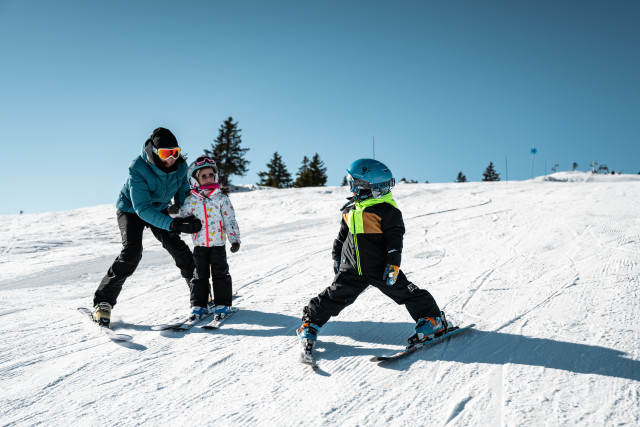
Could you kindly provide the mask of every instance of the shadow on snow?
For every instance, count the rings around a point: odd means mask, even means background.
[[[479,363],[502,365],[507,363],[542,367],[583,374],[594,374],[640,381],[640,361],[634,360],[624,352],[609,348],[591,345],[558,341],[546,338],[536,338],[498,332],[484,331],[475,329],[460,336],[421,350],[403,360],[383,365],[388,368],[404,370],[417,361],[448,361],[468,364]],[[404,345],[404,341],[412,332],[413,324],[364,321],[359,322],[331,320],[321,330],[316,348],[318,357],[327,360],[335,360],[342,357],[379,355],[395,352]],[[295,330],[301,323],[299,318],[287,315],[242,309],[239,313],[219,330],[213,332],[217,334],[256,337],[295,336]],[[345,345],[327,340],[337,336],[349,337],[365,345]],[[245,329],[238,327],[245,321],[266,329]],[[198,329],[191,332],[208,333],[212,331]],[[394,348],[380,348],[380,345],[390,345]],[[376,347],[367,347],[366,343],[376,344]]]

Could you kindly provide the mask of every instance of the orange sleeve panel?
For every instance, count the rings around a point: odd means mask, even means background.
[[[381,226],[381,217],[376,214],[367,212],[365,211],[363,214],[363,226],[365,234],[379,234],[383,233]]]

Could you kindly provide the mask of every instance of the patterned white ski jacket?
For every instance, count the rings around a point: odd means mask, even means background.
[[[231,243],[235,242],[240,243],[240,234],[239,227],[236,221],[234,209],[229,198],[218,189],[215,189],[206,197],[207,190],[200,192],[196,190],[192,190],[182,206],[177,216],[182,217],[186,217],[192,215],[201,220],[202,224],[202,228],[198,233],[192,234],[193,242],[195,246],[225,246],[225,234]]]

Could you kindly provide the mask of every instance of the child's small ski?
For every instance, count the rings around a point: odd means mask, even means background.
[[[228,312],[227,313],[224,317],[220,317],[217,313],[214,317],[214,320],[209,324],[201,326],[201,329],[210,330],[214,330],[220,328],[223,323],[230,317],[238,311],[239,311],[239,309],[234,307],[230,307]]]
[[[476,325],[474,323],[463,327],[450,327],[446,333],[438,337],[419,342],[415,344],[408,345],[405,349],[389,356],[375,356],[370,359],[373,362],[384,362],[396,360],[407,356],[411,354],[415,351],[435,343],[443,341],[451,336],[470,329]]]
[[[299,362],[310,366],[314,369],[319,368],[313,353],[313,341],[305,339],[300,340],[300,345]]]
[[[209,314],[203,318],[197,319],[192,319],[190,315],[185,317],[180,320],[177,320],[172,323],[162,324],[152,326],[151,329],[157,331],[173,330],[176,331],[187,330],[196,324],[208,318],[214,314],[215,307],[212,301],[208,306]]]
[[[190,315],[181,320],[173,323],[156,325],[152,326],[151,330],[162,331],[168,330],[177,331],[185,331],[206,320],[211,318],[213,315],[214,321],[209,325],[205,325],[211,327],[202,327],[205,329],[217,329],[223,321],[239,309],[231,307],[229,313],[223,318],[218,318],[214,317],[215,307],[212,302],[208,307],[209,311],[209,314],[201,318],[196,319],[192,319]]]
[[[125,342],[130,341],[134,338],[130,335],[126,334],[118,333],[105,326],[103,326],[95,322],[92,317],[92,311],[85,307],[78,307],[77,310],[82,315],[84,319],[90,322],[94,327],[99,329],[102,333],[110,339],[117,342],[121,341]]]

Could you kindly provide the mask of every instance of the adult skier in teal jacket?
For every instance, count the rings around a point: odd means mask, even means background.
[[[111,311],[126,279],[133,274],[142,256],[142,240],[144,228],[148,227],[174,259],[183,276],[189,285],[193,276],[195,267],[191,250],[179,237],[179,233],[197,233],[201,228],[201,221],[193,217],[172,219],[166,211],[173,199],[175,203],[182,205],[190,188],[187,178],[188,166],[182,154],[176,138],[167,128],[156,128],[143,146],[142,153],[134,160],[129,168],[129,176],[120,193],[116,204],[118,225],[120,229],[123,245],[122,251],[115,260],[95,292],[93,317],[96,322],[109,327]]]

